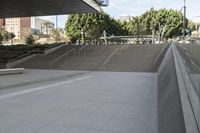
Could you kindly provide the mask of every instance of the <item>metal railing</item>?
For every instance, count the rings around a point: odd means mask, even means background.
[[[50,69],[53,69],[53,65],[54,66],[58,63],[60,62],[67,57],[69,57],[72,52],[74,56],[76,54],[76,50],[74,49],[73,49],[64,54],[52,61],[51,61],[49,65],[50,65]]]
[[[7,63],[10,63],[20,59],[24,57],[28,57],[27,56],[34,53],[35,55],[35,53],[39,54],[39,49],[35,49],[29,52],[19,56],[15,58],[8,61]]]
[[[104,65],[106,65],[106,69],[108,69],[108,65],[111,64],[111,58],[118,52],[120,48],[116,48],[109,57],[105,60]]]
[[[164,53],[165,49],[166,51],[167,46],[171,45],[169,44],[165,44],[161,50],[158,56],[157,57],[154,62],[154,65],[157,64],[157,63],[161,57]]]
[[[130,44],[126,44],[128,45],[124,45],[120,47],[118,53],[121,54],[123,52],[121,51],[126,51],[128,48]]]
[[[128,43],[128,45],[124,45],[120,47],[115,49],[112,54],[108,57],[104,63],[104,67],[106,64],[106,69],[108,69],[109,64],[111,64],[113,56],[117,54],[120,55],[122,52],[123,51],[128,49],[129,45]]]
[[[87,51],[90,47],[90,45],[85,45],[78,50],[78,55],[80,55]]]

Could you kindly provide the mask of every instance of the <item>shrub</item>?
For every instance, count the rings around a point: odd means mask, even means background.
[[[0,44],[2,44],[3,38],[2,34],[0,32]]]
[[[33,36],[32,35],[28,35],[25,40],[26,44],[31,45],[33,45],[35,42],[35,40]]]

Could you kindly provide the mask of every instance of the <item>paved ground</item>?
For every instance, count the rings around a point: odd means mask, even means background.
[[[11,88],[4,89],[0,90],[0,133],[157,133],[157,98],[155,82],[155,74],[147,73],[135,73],[101,72],[91,72],[59,71],[64,73],[66,75],[59,78],[52,79],[52,73],[59,72],[57,71],[44,71],[40,70],[41,76],[36,74],[31,84],[30,80],[27,84],[18,85],[14,88],[14,82]],[[13,83],[18,76],[25,80],[28,77],[33,73],[33,70],[28,70],[24,76],[17,75],[13,75],[1,77],[0,86],[2,85],[3,79],[12,79]],[[38,82],[43,75],[46,75],[46,79],[42,82]],[[77,73],[72,76],[66,76],[71,74]],[[49,77],[51,80],[47,81]]]
[[[37,70],[25,69],[25,70],[24,74],[23,74],[12,75],[0,76],[0,90],[7,88],[10,88],[18,86],[26,85],[36,83],[41,83],[45,81],[58,80],[62,79],[63,78],[72,77],[78,75],[80,75],[88,72],[84,71],[65,71],[55,70],[51,71],[47,70]]]

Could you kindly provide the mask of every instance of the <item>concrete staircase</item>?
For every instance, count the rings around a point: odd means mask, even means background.
[[[77,53],[78,49],[82,46],[72,45],[64,45],[64,46],[46,55],[38,55],[20,64],[14,67],[19,68],[19,67],[21,68],[36,69],[49,69],[50,67],[50,63],[53,59],[54,60],[67,52],[73,49],[75,49]]]
[[[71,70],[102,71],[107,71],[128,72],[154,72],[157,70],[158,64],[154,64],[154,62],[159,54],[164,45],[131,45],[125,46],[127,48],[123,48],[124,46],[122,45],[96,45],[98,46],[94,46],[88,51],[82,55],[73,57],[59,65],[56,69],[67,70]],[[106,64],[104,64],[105,62],[112,54],[118,48],[122,50],[116,52]]]
[[[116,54],[112,57],[110,61],[104,69],[110,71],[131,72],[156,72],[157,68],[158,68],[159,62],[156,64],[154,64],[155,61],[164,45],[129,45],[129,46],[120,52]]]
[[[86,52],[81,55],[73,57],[59,65],[56,69],[67,70],[79,70],[92,71],[96,71],[101,70],[101,66],[114,50],[120,47],[119,45],[94,45]]]
[[[67,58],[63,60],[54,66],[53,69],[64,70],[71,70],[92,71],[105,71],[128,72],[156,72],[157,69],[159,65],[159,63],[155,64],[154,63],[164,45],[93,45],[85,52],[80,55],[71,56],[70,58]],[[38,55],[16,66],[16,67],[20,67],[32,69],[50,69],[50,62],[54,60],[64,54],[73,49],[76,49],[76,53],[78,53],[78,50],[84,46],[78,45],[80,46],[74,45],[66,45],[49,54],[45,55]]]

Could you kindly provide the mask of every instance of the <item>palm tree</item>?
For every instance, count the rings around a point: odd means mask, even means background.
[[[49,41],[49,35],[50,31],[49,33],[50,29],[54,28],[52,27],[52,23],[51,23],[47,21],[45,21],[42,25],[42,30],[44,28],[46,30],[46,34],[48,38]]]
[[[46,30],[46,34],[49,35],[49,30],[53,28],[52,25],[52,23],[47,21],[42,24],[42,28]]]

